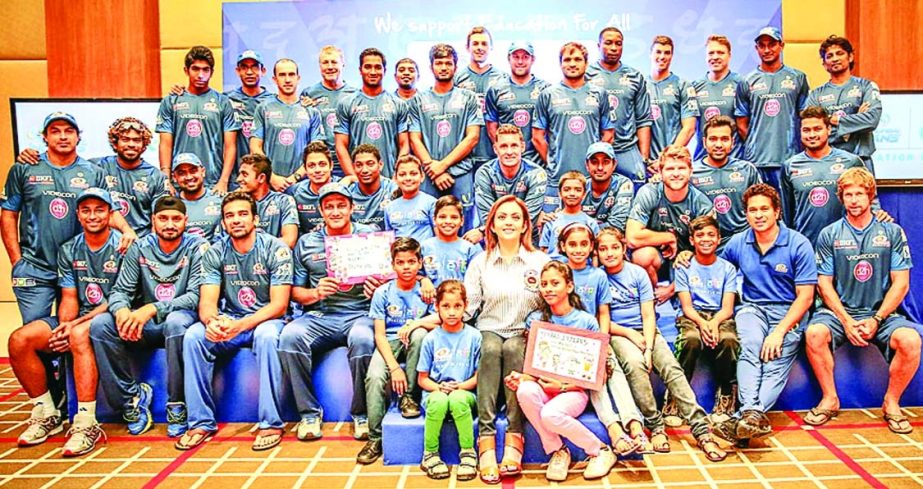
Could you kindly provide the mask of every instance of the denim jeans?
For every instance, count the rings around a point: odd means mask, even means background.
[[[508,420],[507,433],[523,433],[523,417],[515,393],[503,385],[503,379],[513,370],[522,372],[526,346],[526,339],[522,336],[516,336],[506,339],[494,332],[482,332],[481,354],[478,369],[478,380],[477,395],[479,436],[495,435],[496,431],[495,421],[497,412],[498,395],[502,387],[505,396]]]
[[[369,440],[380,440],[382,435],[382,422],[390,404],[391,390],[391,375],[387,365],[380,351],[376,350],[372,357],[365,380],[366,401],[368,410],[369,434]],[[417,328],[410,335],[409,347],[405,347],[403,343],[397,339],[389,341],[391,350],[398,362],[405,360],[404,372],[407,378],[407,385],[406,394],[419,398],[416,393],[417,387],[417,366],[423,341],[428,331],[423,328]]]

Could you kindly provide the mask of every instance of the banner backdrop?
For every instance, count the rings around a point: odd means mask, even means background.
[[[625,35],[623,62],[646,73],[649,69],[649,47],[654,36],[663,34],[673,38],[675,45],[673,71],[683,79],[697,79],[706,73],[704,41],[711,34],[723,34],[729,38],[733,46],[731,69],[745,75],[759,63],[753,48],[755,35],[762,26],[771,25],[781,28],[781,0],[639,0],[627,2],[607,0],[557,1],[512,0],[500,1],[475,0],[458,2],[355,0],[324,1],[312,0],[300,2],[223,3],[223,32],[224,66],[233,67],[240,52],[253,48],[261,53],[270,72],[273,61],[285,57],[294,59],[301,68],[302,88],[319,81],[317,59],[320,47],[330,44],[340,47],[345,53],[346,65],[343,76],[349,84],[359,85],[358,55],[365,47],[376,47],[385,53],[389,64],[388,73],[393,74],[393,65],[399,58],[412,57],[420,65],[421,77],[418,87],[429,87],[432,82],[427,53],[434,43],[451,43],[459,53],[459,67],[468,63],[465,37],[471,27],[481,24],[490,30],[495,41],[491,61],[504,71],[508,71],[507,48],[513,40],[532,41],[537,57],[532,71],[549,82],[561,80],[558,58],[559,47],[566,41],[580,41],[588,47],[591,61],[598,59],[597,36],[602,28],[610,25],[619,27]],[[240,86],[239,78],[233,69],[225,69],[223,82],[226,91]],[[386,88],[395,89],[393,77],[386,76]]]

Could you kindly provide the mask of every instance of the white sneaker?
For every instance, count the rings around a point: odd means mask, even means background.
[[[357,440],[367,440],[369,433],[368,421],[367,417],[363,416],[356,416],[353,421],[354,429],[353,437]]]
[[[313,416],[302,420],[296,425],[296,435],[297,439],[303,441],[319,439],[322,435],[321,418]]]
[[[28,421],[28,428],[18,437],[18,446],[31,446],[40,444],[46,441],[48,437],[63,432],[63,422],[60,415],[43,416],[43,407],[39,405],[33,408],[31,415]]]
[[[79,419],[81,415],[79,414],[75,416],[74,423],[67,434],[68,438],[63,447],[62,455],[65,457],[72,457],[84,455],[94,450],[98,441],[106,439],[106,435],[99,424],[94,418],[86,419]]]
[[[601,449],[599,455],[590,458],[583,474],[585,479],[590,480],[605,477],[610,471],[616,461],[616,456],[608,446]]]
[[[567,479],[568,470],[571,462],[571,455],[568,448],[565,446],[552,454],[546,472],[546,479],[550,481],[562,482]]]

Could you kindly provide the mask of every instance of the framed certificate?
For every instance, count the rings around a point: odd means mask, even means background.
[[[553,379],[590,390],[601,390],[605,382],[605,368],[609,335],[601,333],[566,327],[546,322],[535,321],[531,324],[525,357],[524,372],[530,375]]]
[[[338,280],[343,284],[361,284],[370,276],[385,279],[392,279],[396,277],[391,261],[390,247],[394,239],[394,231],[387,231],[325,237],[325,246],[327,269],[327,275]]]

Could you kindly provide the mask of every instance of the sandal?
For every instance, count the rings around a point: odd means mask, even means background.
[[[473,449],[464,449],[460,451],[459,457],[460,461],[456,471],[456,478],[460,481],[466,481],[474,479],[478,475],[477,466],[477,458]]]
[[[201,428],[195,428],[186,432],[174,445],[175,448],[183,451],[190,450],[199,446],[210,439],[214,433]]]
[[[614,442],[612,445],[613,450],[621,457],[625,457],[638,451],[643,446],[641,440],[632,438],[623,432]]]
[[[271,429],[263,429],[259,431],[251,447],[252,451],[264,451],[278,446],[282,440],[282,429],[269,428]]]
[[[697,438],[697,445],[704,453],[707,459],[711,462],[720,462],[726,459],[727,453],[722,449],[713,436],[708,433]]]
[[[522,459],[524,448],[524,439],[522,434],[516,433],[506,433],[505,438],[504,455],[499,466],[499,472],[501,477],[511,477],[520,475],[522,472]]]
[[[901,414],[892,414],[884,413],[883,418],[887,423],[889,430],[897,434],[908,434],[912,432],[913,428],[907,417]]]
[[[816,407],[814,407],[802,418],[805,423],[812,426],[820,426],[837,417],[839,412],[838,409],[823,409]]]
[[[642,431],[633,437],[634,442],[638,445],[637,453],[642,454],[648,454],[653,453],[650,443],[650,441],[645,433]]]
[[[652,433],[651,438],[651,443],[653,451],[659,453],[670,453],[670,443],[668,437],[664,431],[657,431]]]
[[[438,452],[425,452],[420,467],[426,474],[429,477],[436,480],[448,478],[450,475],[448,467],[440,458]]]
[[[478,438],[479,462],[479,474],[481,481],[487,484],[498,484],[501,480],[496,458],[496,438],[492,435],[483,436]]]

